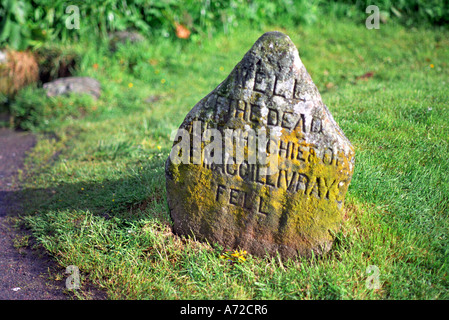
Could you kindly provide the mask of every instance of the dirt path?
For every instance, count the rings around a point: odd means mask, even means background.
[[[64,293],[65,287],[65,281],[54,281],[48,276],[56,270],[60,271],[45,253],[32,249],[32,242],[20,250],[13,244],[27,235],[23,231],[19,231],[11,225],[12,218],[20,212],[20,204],[16,197],[20,189],[15,180],[18,170],[22,167],[26,152],[35,145],[35,137],[28,133],[14,131],[0,127],[0,300],[63,300],[71,297]]]

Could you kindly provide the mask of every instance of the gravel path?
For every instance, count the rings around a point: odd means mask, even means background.
[[[27,235],[24,231],[18,230],[12,226],[11,220],[20,210],[20,202],[16,200],[20,188],[15,182],[17,170],[21,168],[27,151],[35,145],[35,137],[29,133],[21,132],[0,128],[0,300],[63,300],[71,298],[65,292],[65,281],[53,281],[49,276],[58,270],[61,274],[61,269],[56,266],[45,253],[32,249],[33,242],[32,237],[28,246],[19,249],[14,246],[14,241],[22,238]]]

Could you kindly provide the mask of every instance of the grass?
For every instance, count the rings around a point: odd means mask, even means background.
[[[38,240],[62,266],[77,265],[84,278],[104,289],[110,299],[449,299],[449,175],[449,136],[448,83],[449,39],[447,31],[406,28],[390,24],[373,31],[347,21],[328,21],[310,26],[285,27],[273,26],[263,30],[245,29],[198,43],[171,42],[163,39],[155,39],[110,53],[104,44],[76,48],[83,52],[79,74],[97,78],[102,84],[102,97],[97,101],[83,101],[83,113],[73,108],[74,97],[45,100],[43,104],[52,108],[51,116],[30,126],[41,138],[27,161],[28,177],[21,195],[28,206],[24,218]],[[345,221],[332,250],[323,257],[282,261],[277,258],[246,257],[246,261],[233,263],[221,258],[224,248],[174,236],[171,232],[165,193],[164,163],[170,151],[169,133],[177,128],[193,105],[218,85],[263,32],[274,29],[285,31],[298,47],[302,60],[318,87],[337,122],[356,148],[355,172],[346,198]],[[378,266],[380,289],[371,289],[365,285],[370,276],[366,269],[372,265]],[[30,97],[42,95],[39,90],[31,89]]]

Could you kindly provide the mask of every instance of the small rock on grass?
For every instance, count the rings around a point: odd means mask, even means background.
[[[92,96],[96,99],[100,97],[101,91],[101,85],[99,81],[95,79],[88,77],[66,77],[64,78],[60,78],[50,82],[44,84],[43,87],[46,91],[48,97],[51,97],[61,95],[66,95],[72,93],[83,93],[88,94]]]

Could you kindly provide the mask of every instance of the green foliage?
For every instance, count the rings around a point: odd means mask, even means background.
[[[206,35],[210,36],[221,31],[227,32],[236,27],[242,19],[259,25],[280,19],[293,23],[311,23],[316,19],[317,7],[313,2],[304,1],[280,0],[268,3],[261,0],[248,1],[242,0],[200,1],[160,0],[130,0],[126,1],[104,0],[76,0],[69,2],[62,0],[6,0],[0,6],[0,15],[3,19],[0,28],[0,44],[7,44],[14,49],[24,49],[31,45],[39,47],[46,41],[57,39],[64,41],[70,39],[77,39],[81,37],[106,36],[111,32],[118,30],[134,29],[148,37],[153,36],[175,37],[176,24],[181,24],[187,27],[193,34],[192,40]],[[79,12],[79,29],[70,27]],[[73,10],[71,6],[76,6],[77,11]]]
[[[32,8],[30,2],[10,0],[5,0],[0,3],[0,15],[1,19],[0,24],[0,44],[7,42],[13,49],[25,49],[29,44],[32,29],[27,20],[28,17]]]
[[[102,96],[94,102],[89,96],[47,97],[43,89],[29,87],[20,92],[10,106],[17,126],[37,132],[51,132],[59,138],[39,139],[27,166],[29,175],[21,192],[28,222],[34,235],[62,266],[77,265],[85,275],[105,289],[111,299],[445,299],[449,296],[449,248],[447,244],[449,231],[448,125],[449,121],[447,81],[449,52],[448,33],[444,30],[414,30],[387,24],[379,30],[367,30],[363,23],[367,16],[365,9],[372,2],[364,1],[225,0],[221,1],[139,0],[117,1],[5,0],[0,3],[0,44],[22,49],[32,45],[43,59],[43,69],[52,77],[55,70],[75,59],[81,74],[96,77],[102,84]],[[264,29],[285,29],[299,48],[301,57],[336,120],[356,148],[356,166],[346,202],[346,219],[330,254],[320,258],[282,262],[276,258],[241,257],[196,241],[172,236],[165,195],[164,163],[170,149],[169,133],[177,128],[192,106],[220,83]],[[383,14],[410,26],[421,24],[444,25],[449,17],[447,1],[396,1],[380,0],[376,3]],[[145,35],[146,41],[130,46],[119,44],[115,52],[110,52],[107,42],[87,42],[85,38],[103,36],[112,30],[136,29]],[[381,289],[366,289],[367,265],[379,266]],[[77,5],[80,10],[80,29],[66,29],[67,5]],[[76,50],[48,49],[49,40],[71,40],[80,39]],[[177,22],[192,31],[191,41],[174,41]],[[330,20],[323,12],[356,20],[359,25]],[[28,239],[16,239],[20,247]],[[240,257],[240,264],[227,261]],[[359,77],[370,72],[371,76],[365,79]]]
[[[346,0],[340,1],[331,0],[327,1],[322,1],[321,6],[324,12],[331,13],[338,17],[346,16],[351,17],[356,17],[361,20],[366,18],[365,10],[370,5],[377,5],[384,19],[395,18],[403,24],[411,27],[421,25],[447,26],[449,22],[449,2],[445,0],[401,0],[397,1],[387,0],[379,0],[374,2],[369,0]]]
[[[206,36],[210,37],[218,32],[228,33],[244,21],[258,27],[271,24],[276,21],[284,26],[312,24],[326,13],[330,13],[338,17],[348,17],[363,21],[367,16],[364,9],[372,3],[367,0],[360,1],[348,0],[344,1],[322,0],[276,0],[272,1],[256,0],[221,0],[217,1],[203,0],[194,1],[170,0],[129,0],[125,1],[111,0],[75,0],[68,2],[64,0],[5,0],[0,3],[0,45],[8,45],[14,49],[22,49],[32,46],[40,46],[46,41],[58,39],[63,41],[89,37],[107,36],[109,32],[127,30],[137,30],[148,38],[160,36],[174,38],[176,33],[176,25],[181,24],[191,31],[191,39],[195,41]],[[444,0],[423,1],[425,0],[399,1],[381,0],[376,2],[385,19],[391,16],[409,26],[420,24],[443,25],[449,23],[449,3]],[[76,19],[79,12],[79,30],[69,26]],[[70,6],[77,6],[75,10]]]
[[[121,46],[112,54],[106,46],[79,45],[86,51],[81,55],[80,74],[96,77],[102,84],[102,94],[97,101],[77,101],[75,97],[47,98],[43,91],[30,88],[20,94],[14,108],[38,108],[36,131],[52,131],[58,138],[40,138],[28,161],[28,177],[20,193],[33,234],[63,267],[75,264],[88,279],[106,290],[110,299],[447,299],[449,295],[449,218],[449,164],[447,157],[449,146],[448,77],[449,39],[447,30],[408,29],[394,24],[382,26],[380,30],[367,30],[363,24],[354,24],[331,19],[313,25],[290,27],[285,31],[299,48],[301,58],[337,122],[356,149],[355,171],[345,203],[345,220],[332,250],[325,257],[284,261],[275,258],[258,258],[249,255],[247,261],[232,264],[219,256],[226,256],[226,248],[214,249],[205,243],[173,236],[166,200],[164,165],[171,147],[170,133],[178,128],[188,111],[223,80],[263,31],[241,23],[240,30],[218,35],[200,46],[195,42],[179,43],[163,37],[129,47]],[[374,290],[366,287],[368,265],[376,265],[380,271],[380,289]],[[77,113],[78,106],[85,104],[87,112]],[[360,79],[368,71],[374,72],[370,78]],[[280,25],[273,25],[266,28],[275,31]]]
[[[60,44],[46,43],[34,51],[39,67],[39,78],[42,83],[48,82],[57,79],[57,78],[70,76],[74,74],[81,60],[80,53],[70,46],[61,46]]]
[[[33,130],[50,131],[57,125],[64,122],[76,119],[83,116],[95,107],[90,96],[86,95],[74,95],[70,97],[62,96],[48,98],[44,89],[36,89],[32,85],[20,91],[10,105],[10,112],[14,119],[15,125],[26,130]]]

